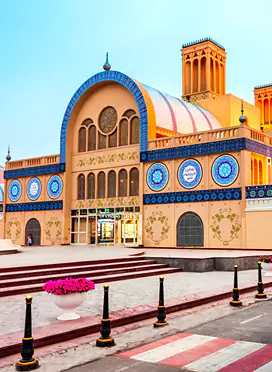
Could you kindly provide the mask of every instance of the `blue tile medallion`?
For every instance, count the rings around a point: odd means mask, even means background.
[[[47,191],[50,198],[54,199],[58,198],[61,194],[63,189],[63,183],[61,177],[57,175],[54,175],[49,179],[47,187]]]
[[[237,161],[233,156],[229,155],[220,155],[214,162],[212,166],[212,175],[213,179],[218,185],[223,186],[228,186],[232,184],[237,178],[239,173],[239,166]]]
[[[201,180],[202,176],[202,168],[199,162],[193,159],[188,159],[181,163],[181,164],[178,170],[178,178],[179,182],[184,188],[191,189],[197,186]]]
[[[147,183],[150,189],[154,191],[160,191],[167,185],[169,178],[169,172],[167,168],[164,164],[160,163],[156,163],[152,165],[151,166],[147,172]]]
[[[21,184],[19,180],[12,180],[10,184],[8,190],[8,195],[10,200],[14,202],[18,201],[20,197],[22,192],[22,188]]]
[[[41,182],[38,178],[34,177],[29,180],[27,187],[27,192],[28,198],[31,200],[37,200],[41,193]]]

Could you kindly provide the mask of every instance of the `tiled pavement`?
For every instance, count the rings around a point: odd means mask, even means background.
[[[166,306],[171,304],[171,301],[178,298],[182,301],[192,300],[197,298],[232,290],[233,284],[233,273],[228,272],[186,273],[182,272],[181,273],[169,274],[165,276],[165,302]],[[110,283],[110,311],[115,311],[135,307],[154,307],[158,300],[158,277],[153,277],[141,278]],[[0,298],[0,334],[4,334],[22,330],[24,326],[25,306],[24,295],[17,295],[8,297]],[[56,307],[51,296],[45,293],[33,293],[33,327],[38,327],[57,324],[61,322],[56,319],[61,313],[61,310]],[[88,293],[86,302],[78,308],[78,313],[84,318],[97,314],[101,315],[103,298],[103,285],[99,283],[94,291]],[[239,272],[239,287],[255,285],[257,281],[257,269]],[[263,277],[265,282],[272,279],[268,277]]]

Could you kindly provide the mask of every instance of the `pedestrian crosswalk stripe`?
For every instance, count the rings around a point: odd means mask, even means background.
[[[179,333],[130,350],[124,351],[116,355],[123,357],[145,362],[153,363],[175,367],[196,372],[238,372],[245,371],[272,372],[272,345],[267,345],[260,343],[232,340],[201,335],[195,335],[184,333]]]
[[[161,346],[156,348],[157,349],[150,350],[132,357],[134,359],[154,363],[158,362],[163,359],[168,358],[182,351],[184,351],[214,339],[214,337],[205,336],[197,335],[192,335],[183,339],[174,341],[166,345]]]

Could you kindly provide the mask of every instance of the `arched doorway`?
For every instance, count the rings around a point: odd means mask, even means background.
[[[40,245],[41,241],[41,229],[40,224],[38,220],[34,218],[32,218],[27,222],[25,230],[25,242],[27,242],[27,237],[30,233],[32,235],[33,241],[33,245]]]
[[[177,246],[204,246],[204,232],[203,223],[200,217],[196,214],[192,212],[187,212],[180,217],[177,223]]]

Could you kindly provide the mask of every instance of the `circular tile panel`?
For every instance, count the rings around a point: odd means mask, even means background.
[[[218,185],[223,186],[228,186],[232,184],[236,179],[238,177],[239,171],[239,166],[237,161],[233,156],[229,155],[222,155],[217,158],[214,162],[212,168],[212,176],[214,180]]]
[[[188,159],[183,162],[180,166],[178,172],[178,179],[181,185],[185,188],[189,189],[193,188],[197,186],[201,180],[202,176],[202,170],[201,166],[198,161],[197,161],[193,159]]]
[[[58,175],[54,175],[49,179],[47,187],[47,191],[50,198],[54,199],[58,198],[61,194],[62,193],[63,185],[62,179]]]
[[[12,180],[10,184],[8,190],[9,199],[14,202],[18,201],[20,197],[22,192],[22,188],[21,183],[17,180]]]
[[[30,200],[35,200],[40,196],[41,192],[41,182],[37,177],[30,179],[28,183],[27,190],[27,194]]]
[[[155,163],[148,169],[147,176],[147,183],[150,189],[154,191],[159,191],[163,189],[167,184],[169,179],[169,173],[167,168],[164,164],[160,163]]]

